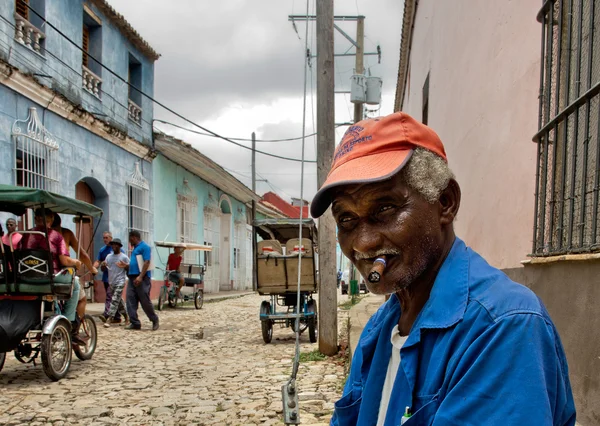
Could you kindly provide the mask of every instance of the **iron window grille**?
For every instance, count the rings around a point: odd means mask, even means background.
[[[135,171],[130,177],[127,182],[128,192],[128,227],[129,231],[136,230],[140,233],[142,240],[149,242],[149,184],[142,174],[139,161],[135,164]]]
[[[600,176],[600,46],[600,4],[591,0],[546,0],[538,16],[538,21],[542,24],[539,117],[539,130],[533,139],[537,144],[537,163],[534,217],[533,256],[545,256],[572,253],[594,252],[599,250],[600,223],[598,219]]]
[[[36,108],[31,107],[28,116],[25,120],[16,120],[12,127],[12,135],[14,139],[15,155],[15,185],[57,192],[58,186],[58,172],[59,168],[58,155],[59,144],[43,125],[37,114]]]

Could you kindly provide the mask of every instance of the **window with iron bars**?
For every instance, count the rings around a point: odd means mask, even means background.
[[[542,59],[540,76],[539,131],[534,137],[537,147],[537,162],[533,249],[533,256],[546,256],[570,253],[586,253],[600,251],[599,191],[600,187],[600,54],[600,3],[589,0],[546,0],[537,20],[542,23]]]

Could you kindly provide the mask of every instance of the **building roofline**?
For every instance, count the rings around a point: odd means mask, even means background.
[[[407,82],[413,31],[414,29],[414,20],[418,4],[418,0],[405,0],[403,16],[403,24],[401,36],[398,76],[395,99],[394,106],[394,111],[400,111],[403,105],[406,89],[406,84]]]
[[[160,54],[155,51],[128,22],[124,17],[124,16],[119,13],[105,0],[88,0],[93,4],[109,19],[113,22],[126,38],[130,40],[132,43],[139,51],[153,61],[159,60]]]
[[[182,140],[173,137],[162,132],[154,132],[155,147],[156,151],[163,155],[167,159],[175,163],[224,192],[232,196],[244,204],[253,200],[257,202],[260,200],[260,196],[254,192],[240,181],[228,172],[221,166],[196,149],[190,144]]]

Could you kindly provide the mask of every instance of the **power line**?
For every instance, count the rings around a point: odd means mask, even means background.
[[[230,139],[208,129],[196,123],[173,110],[144,92],[139,88],[136,87],[91,55],[61,31],[48,21],[28,4],[24,2],[30,10],[41,19],[44,23],[55,31],[84,54],[90,57],[100,65],[104,69],[123,82],[130,88],[138,92],[149,100],[186,122],[210,134],[215,137],[231,143],[245,149],[251,150],[251,148],[240,144]],[[256,150],[257,153],[288,161],[317,163],[315,160],[308,160],[296,159],[272,154],[262,151]]]
[[[255,150],[255,152],[264,155],[272,157],[289,161],[302,162],[303,160],[278,155],[259,150]],[[223,137],[219,136],[208,135],[204,133],[189,129],[182,126],[177,125],[173,123],[169,123],[165,123],[181,129],[196,134],[207,136],[219,137],[219,138],[223,139]],[[252,151],[252,147],[249,147],[226,138],[224,139],[235,145],[244,149]],[[304,162],[316,163],[316,160],[304,160]],[[156,119],[155,121],[164,122],[164,121]]]

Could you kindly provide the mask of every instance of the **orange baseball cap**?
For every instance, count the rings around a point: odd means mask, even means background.
[[[352,184],[371,183],[389,179],[401,170],[410,158],[415,148],[424,148],[438,155],[447,162],[446,152],[438,135],[431,129],[403,112],[397,112],[384,117],[363,120],[349,127],[335,151],[332,166],[325,182],[313,199],[311,206],[311,216],[317,218],[323,214],[332,202],[331,189],[343,185]]]

